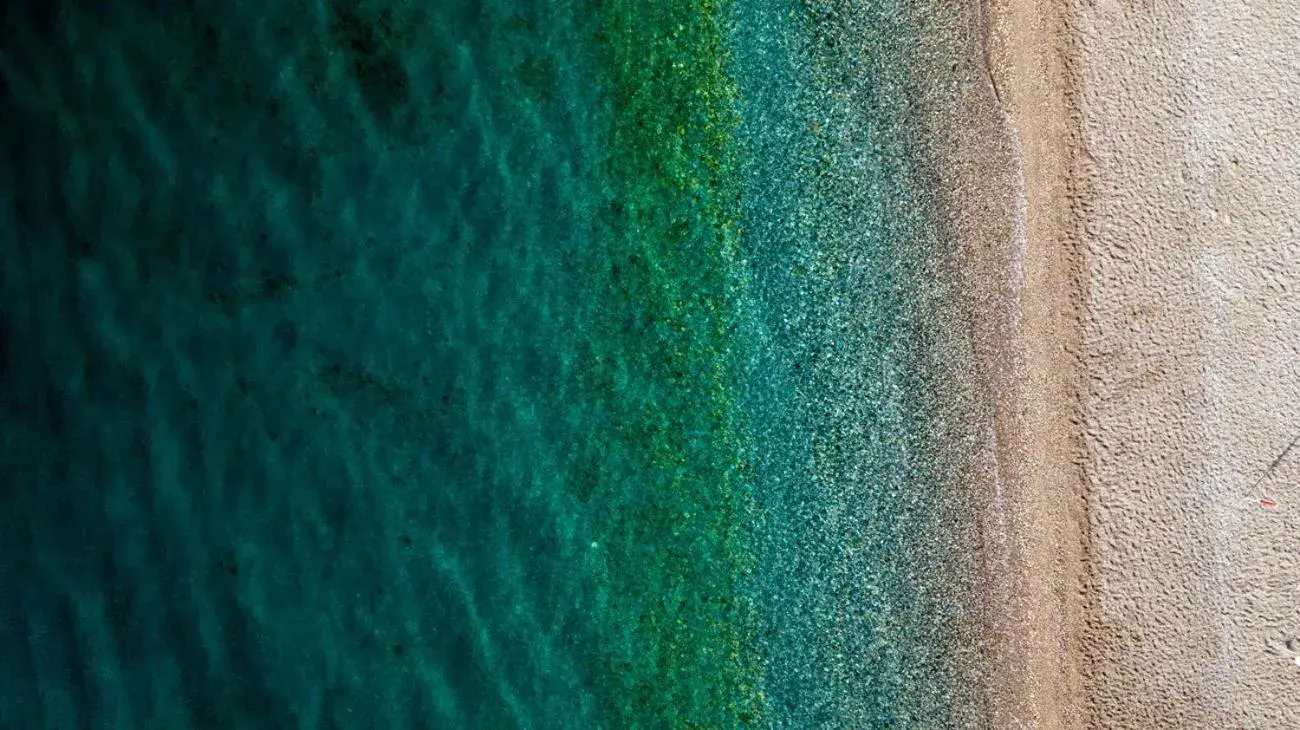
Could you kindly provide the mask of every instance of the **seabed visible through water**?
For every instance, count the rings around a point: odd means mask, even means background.
[[[955,323],[955,248],[937,228],[909,111],[920,12],[905,2],[588,2],[451,2],[28,5],[6,17],[3,51],[3,234],[0,549],[0,727],[950,727],[978,725],[981,610],[974,521],[960,477],[981,443],[965,344]]]

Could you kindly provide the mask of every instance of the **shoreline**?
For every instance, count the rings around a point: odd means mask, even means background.
[[[1300,195],[1300,138],[1287,100],[1300,95],[1300,81],[1271,72],[1290,59],[1300,24],[1271,7],[1238,14],[1205,0],[1173,6],[1132,7],[1028,0],[970,0],[968,13],[987,35],[972,34],[987,73],[985,89],[934,99],[926,108],[932,135],[941,141],[932,158],[946,202],[950,234],[962,247],[964,297],[974,353],[992,413],[987,453],[971,470],[984,498],[989,715],[998,728],[1300,726],[1300,711],[1283,701],[1300,677],[1300,559],[1286,549],[1300,525],[1300,461],[1293,447],[1300,433],[1300,293],[1300,258],[1292,212]],[[1024,217],[1019,219],[1015,192],[1023,179]]]
[[[984,453],[971,465],[968,478],[983,501],[979,518],[983,541],[987,713],[994,728],[1082,728],[1084,658],[1078,642],[1086,613],[1079,599],[1087,582],[1085,496],[1081,471],[1076,360],[1083,302],[1073,180],[1070,104],[1077,84],[1061,45],[1068,44],[1067,13],[1041,0],[970,0],[955,10],[963,22],[929,40],[932,67],[919,69],[922,82],[948,72],[953,48],[964,50],[956,86],[922,92],[921,119],[948,237],[957,243],[961,299],[986,421]]]
[[[1005,698],[993,715],[995,727],[1082,727],[1086,666],[1078,641],[1086,620],[1085,588],[1089,573],[1085,483],[1080,470],[1082,447],[1075,425],[1079,422],[1078,369],[1074,356],[1081,340],[1081,313],[1086,301],[1080,280],[1081,266],[1073,155],[1072,101],[1079,87],[1071,65],[1069,9],[1041,0],[987,0],[985,35],[989,77],[1000,91],[999,110],[1012,145],[1019,197],[1006,259],[1008,311],[985,329],[996,343],[990,346],[997,413],[997,433],[1011,462],[1000,467],[1011,507],[1011,570],[996,578],[1010,610],[995,632],[993,689]]]

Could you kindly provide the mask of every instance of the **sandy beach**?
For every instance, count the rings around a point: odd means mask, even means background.
[[[1300,35],[1300,16],[1280,5],[1229,8],[1210,0],[1162,3],[993,0],[980,11],[994,101],[978,102],[974,126],[1001,130],[1001,141],[955,143],[951,154],[1005,170],[979,202],[955,204],[953,218],[968,247],[972,332],[996,403],[990,464],[985,470],[994,725],[1015,728],[1093,727],[1300,728],[1294,693],[1300,681],[1300,447],[1291,448],[1300,430],[1300,256],[1296,211],[1300,198],[1300,135],[1294,124],[1300,77],[1289,72]]]
[[[999,264],[1004,271],[1002,314],[981,317],[992,364],[988,366],[995,395],[1001,495],[1009,537],[1005,564],[991,570],[994,688],[993,720],[997,727],[1067,727],[1075,723],[1082,693],[1079,652],[1069,641],[1084,618],[1078,596],[1084,545],[1079,530],[1083,515],[1077,465],[1075,370],[1069,354],[1079,340],[1080,272],[1076,255],[1070,176],[1072,84],[1065,16],[1052,2],[992,2],[984,6],[985,62],[996,93],[1003,133],[1012,148],[1012,188],[1017,202],[1010,212],[1010,237],[1002,244]]]
[[[1094,725],[1299,728],[1297,638],[1300,633],[1300,559],[1295,538],[1300,524],[1300,460],[1283,454],[1300,429],[1300,245],[1295,231],[1300,190],[1300,136],[1294,124],[1300,77],[1283,72],[1295,62],[1300,16],[1283,4],[1229,7],[1207,0],[1133,9],[1117,4],[1085,6],[1076,16],[1079,62],[1080,180],[1091,200],[1082,210],[1086,306],[1080,355],[1087,471],[1091,574],[1089,616],[1082,639],[1087,667],[1086,720]]]

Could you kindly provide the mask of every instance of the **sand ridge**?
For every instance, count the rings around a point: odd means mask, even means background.
[[[1079,647],[1073,643],[1083,619],[1080,597],[1085,580],[1084,517],[1080,473],[1075,359],[1078,339],[1079,263],[1068,173],[1070,162],[1069,70],[1061,44],[1066,16],[1051,3],[1028,0],[968,0],[956,14],[962,26],[942,37],[950,45],[965,43],[965,73],[956,73],[957,88],[932,88],[919,104],[947,232],[960,248],[963,303],[985,405],[985,448],[972,462],[969,477],[981,494],[987,645],[988,717],[992,726],[1003,728],[1079,727],[1082,678]],[[932,77],[957,70],[935,66]]]
[[[993,654],[993,696],[1001,699],[992,718],[996,728],[1080,727],[1080,700],[1084,693],[1082,651],[1076,640],[1085,619],[1087,572],[1086,510],[1079,466],[1081,445],[1074,425],[1078,420],[1078,364],[1073,354],[1079,340],[1080,269],[1075,190],[1071,187],[1072,135],[1071,96],[1077,87],[1069,59],[1069,18],[1060,4],[1034,0],[989,0],[983,14],[988,71],[999,98],[999,111],[1012,149],[1017,200],[1003,262],[1008,313],[985,327],[992,355],[1001,365],[994,368],[999,435],[1009,462],[1003,469],[1012,519],[1012,561],[1006,573],[991,579],[1005,588],[1006,601],[993,609],[1002,623]]]

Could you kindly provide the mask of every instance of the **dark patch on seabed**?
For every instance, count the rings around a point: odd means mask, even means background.
[[[727,727],[947,727],[979,724],[976,566],[961,498],[936,499],[972,449],[961,345],[950,332],[949,252],[927,221],[905,106],[911,16],[902,2],[519,2],[32,2],[6,4],[0,57],[0,593],[0,728]]]

